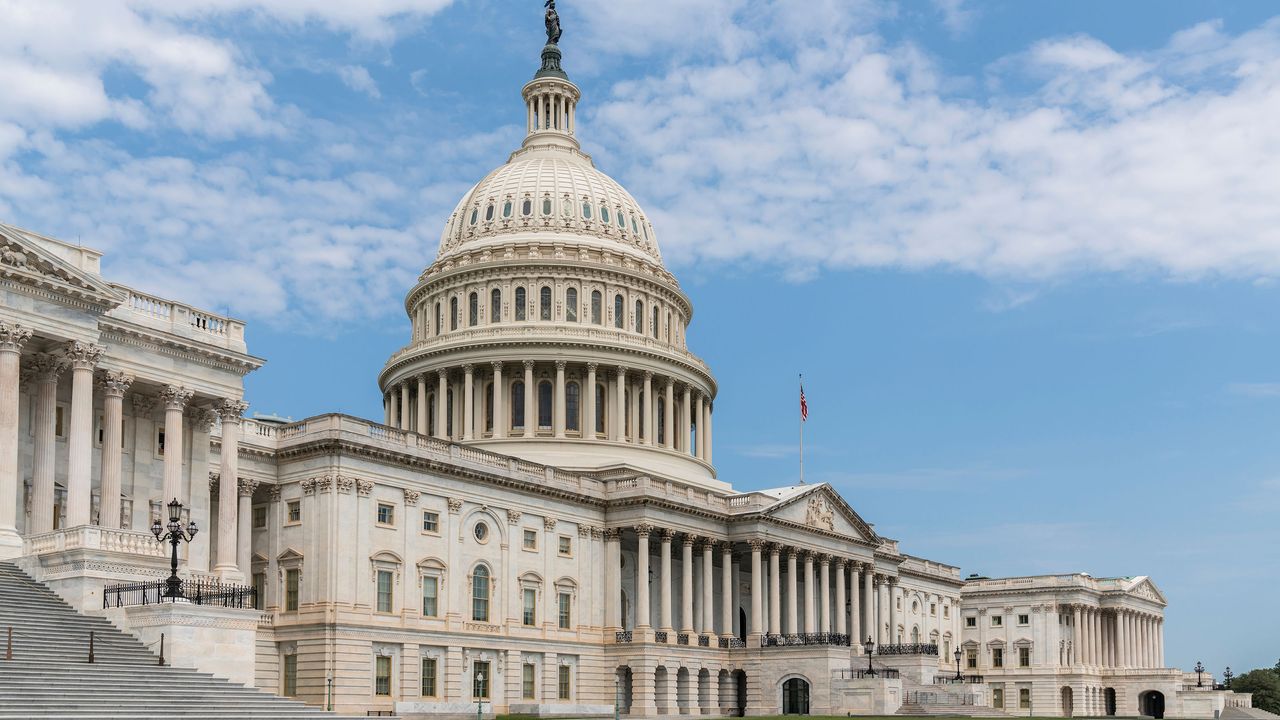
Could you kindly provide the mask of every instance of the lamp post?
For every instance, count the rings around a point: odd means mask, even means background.
[[[484,685],[485,679],[485,674],[481,671],[476,674],[476,691],[477,705],[477,720],[482,720],[483,714]]]
[[[1223,673],[1224,681],[1224,689],[1230,689],[1231,680],[1234,676],[1229,666],[1227,666]]]
[[[868,677],[875,677],[876,674],[872,665],[872,658],[871,658],[875,645],[875,644],[869,635],[867,639],[863,644],[864,649],[868,658],[868,668],[865,674]]]
[[[327,701],[326,703],[328,712],[333,710],[332,693],[334,679],[332,675],[327,678]]]
[[[1197,660],[1197,663],[1194,669],[1197,675],[1197,688],[1203,687],[1202,682],[1202,675],[1204,668],[1201,662]]]
[[[956,664],[956,673],[955,680],[959,681],[963,679],[960,668],[960,663],[962,656],[962,652],[958,647],[953,654]]]
[[[178,548],[182,540],[190,543],[199,530],[193,519],[184,530],[180,522],[183,506],[175,497],[167,506],[169,510],[169,523],[163,527],[159,518],[154,519],[151,528],[153,534],[159,542],[169,541],[172,545],[171,560],[171,573],[166,582],[166,589],[162,597],[174,599],[185,598],[181,585],[181,581],[177,574],[178,562]]]

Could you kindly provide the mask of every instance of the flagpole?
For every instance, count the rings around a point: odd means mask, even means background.
[[[804,483],[804,419],[803,412],[799,412],[799,419],[799,481],[802,486]],[[803,375],[799,374],[799,381],[800,391],[803,401]]]

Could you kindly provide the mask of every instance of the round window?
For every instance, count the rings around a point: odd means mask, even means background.
[[[478,522],[474,527],[473,533],[477,541],[482,542],[486,542],[489,534],[489,529],[486,523],[482,522]]]

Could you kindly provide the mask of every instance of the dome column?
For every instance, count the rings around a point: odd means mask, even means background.
[[[493,416],[491,420],[493,429],[492,436],[496,439],[506,438],[506,420],[505,403],[507,391],[503,379],[503,362],[495,360],[492,364],[493,374]]]
[[[695,453],[695,457],[701,459],[705,459],[705,425],[703,421],[704,413],[704,398],[703,394],[699,393],[696,399],[694,418],[696,423]]]
[[[649,371],[645,371],[643,375],[643,416],[641,420],[644,431],[643,444],[647,446],[652,446],[654,433],[654,404],[652,388],[652,381],[653,373]]]
[[[667,377],[664,389],[665,398],[663,414],[664,431],[663,438],[663,446],[669,450],[674,449],[674,438],[675,434],[673,421],[674,415],[674,381]]]
[[[448,371],[441,368],[438,372],[438,385],[436,399],[436,426],[434,435],[437,439],[446,440],[447,436],[448,421],[446,415],[448,411],[447,397]]]
[[[683,387],[682,406],[681,429],[681,440],[679,450],[691,455],[690,440],[692,432],[691,423],[692,414],[691,395],[691,388],[687,383]]]
[[[536,398],[536,392],[533,384],[534,376],[534,362],[526,359],[523,363],[524,371],[524,437],[531,438],[535,436],[536,432],[534,409]]]
[[[708,464],[712,464],[713,432],[713,427],[712,418],[713,412],[711,400],[709,398],[705,407],[705,429],[704,434],[705,448],[704,459]]]
[[[421,435],[427,435],[429,431],[428,409],[427,386],[427,378],[425,374],[417,375],[417,423],[416,432]]]
[[[616,371],[616,394],[614,406],[613,421],[610,431],[610,440],[617,441],[623,441],[626,418],[625,413],[625,396],[627,377],[625,368],[620,366]]]
[[[398,428],[404,431],[408,431],[411,429],[410,390],[408,380],[399,384],[398,389],[400,401],[400,414]]]
[[[463,418],[462,439],[467,442],[474,438],[474,380],[473,365],[464,363],[463,398]]]
[[[596,421],[596,379],[597,363],[587,363],[587,377],[586,386],[583,390],[582,400],[583,404],[583,418],[580,424],[583,438],[596,439],[597,426]]]
[[[566,437],[566,384],[565,377],[566,361],[558,359],[555,363],[556,372],[554,392],[553,419],[553,426],[554,434],[557,439],[562,439]]]

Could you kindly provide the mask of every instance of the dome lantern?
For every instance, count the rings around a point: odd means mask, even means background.
[[[560,145],[580,149],[580,145],[574,137],[576,118],[576,105],[582,94],[561,67],[561,52],[558,45],[561,34],[561,28],[554,0],[547,0],[545,22],[548,41],[541,53],[542,63],[533,80],[526,84],[522,91],[527,113],[527,135],[523,146],[540,145]]]

